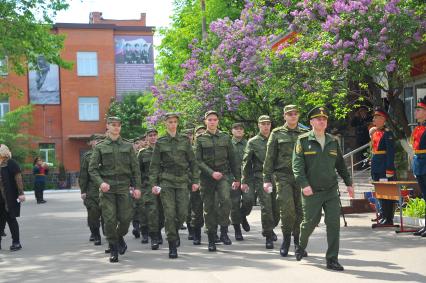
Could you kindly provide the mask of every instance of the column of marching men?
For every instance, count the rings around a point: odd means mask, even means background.
[[[150,242],[152,250],[157,250],[163,243],[162,228],[164,228],[169,250],[169,258],[177,258],[180,244],[179,230],[185,221],[188,229],[188,240],[192,240],[194,245],[201,245],[203,233],[207,235],[208,251],[215,252],[217,243],[232,245],[227,229],[232,224],[236,241],[243,241],[244,237],[241,228],[246,232],[251,231],[247,219],[258,196],[261,210],[262,235],[265,239],[265,249],[273,249],[277,236],[273,231],[280,221],[283,238],[280,249],[280,256],[288,257],[292,237],[297,261],[307,256],[306,249],[309,237],[319,222],[323,209],[327,231],[328,250],[326,256],[327,269],[344,270],[338,261],[340,218],[340,209],[336,171],[344,180],[349,192],[353,196],[352,182],[345,166],[337,140],[325,132],[329,115],[325,107],[315,107],[307,115],[313,130],[309,131],[299,126],[299,111],[296,105],[287,105],[283,110],[284,125],[271,130],[271,118],[265,114],[258,118],[259,133],[248,141],[244,139],[244,125],[240,123],[232,124],[232,137],[218,129],[220,116],[216,111],[207,111],[204,115],[204,125],[178,133],[179,115],[175,113],[167,113],[164,118],[166,134],[158,138],[157,129],[149,128],[144,136],[133,143],[120,137],[121,121],[116,117],[108,117],[105,136],[92,135],[89,143],[92,149],[83,156],[79,181],[81,196],[87,209],[87,220],[91,234],[90,239],[96,245],[101,245],[101,230],[106,238],[110,262],[118,262],[119,255],[125,254],[127,247],[124,238],[132,222],[134,236],[144,244]]]

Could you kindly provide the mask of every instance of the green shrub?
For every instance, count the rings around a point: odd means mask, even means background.
[[[410,198],[405,208],[403,208],[403,214],[404,216],[420,218],[424,218],[425,216],[425,209],[426,203],[425,205],[425,200],[420,198]]]

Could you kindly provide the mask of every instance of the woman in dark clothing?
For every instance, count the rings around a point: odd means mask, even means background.
[[[11,153],[6,145],[1,144],[0,147],[0,219],[7,222],[12,236],[12,244],[10,247],[10,251],[16,251],[22,248],[19,237],[19,226],[16,218],[20,216],[20,212],[21,202],[24,202],[25,200],[21,170],[17,162],[11,159]],[[1,243],[1,236],[0,238],[0,245]]]
[[[34,186],[34,190],[36,199],[38,204],[41,204],[46,203],[43,196],[43,192],[45,188],[46,180],[46,174],[47,176],[49,170],[47,165],[40,157],[35,157],[33,165],[34,165],[33,172],[34,176],[35,174]]]

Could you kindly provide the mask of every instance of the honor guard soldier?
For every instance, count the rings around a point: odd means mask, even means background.
[[[339,264],[338,259],[340,231],[340,214],[341,210],[339,196],[339,190],[336,170],[343,179],[346,185],[350,197],[353,197],[353,192],[352,181],[346,166],[337,140],[329,134],[325,133],[327,127],[328,117],[328,111],[323,107],[315,107],[308,114],[312,130],[307,133],[300,135],[296,143],[293,155],[293,172],[297,183],[302,189],[302,203],[303,217],[300,234],[300,245],[297,249],[295,254],[298,261],[308,255],[305,251],[310,236],[321,219],[322,210],[324,210],[324,218],[326,226],[328,247],[326,255],[327,268],[334,270],[341,271],[345,269]]]
[[[412,169],[413,167],[413,172],[422,191],[423,199],[426,199],[426,99],[424,98],[417,104],[415,112],[415,117],[418,123],[412,134],[412,138],[411,139],[414,152],[413,162]],[[414,233],[415,236],[419,236],[426,237],[426,228],[423,227],[415,232]],[[426,220],[426,206],[425,208],[425,222]]]
[[[105,234],[110,246],[111,255],[110,262],[118,262],[118,253],[123,254],[127,251],[127,246],[124,240],[124,236],[128,233],[133,211],[132,202],[132,197],[129,191],[129,186],[134,187],[133,196],[135,199],[139,199],[141,195],[140,188],[140,172],[138,166],[138,162],[132,144],[124,140],[120,137],[121,127],[121,120],[117,117],[108,117],[107,122],[108,136],[96,145],[90,160],[89,167],[90,178],[93,179],[95,186],[99,188],[100,194],[100,204],[105,226]]]
[[[374,128],[370,129],[371,133],[371,175],[373,181],[380,181],[380,179],[386,179],[390,181],[396,180],[395,172],[394,159],[395,154],[393,134],[389,129],[385,127],[385,123],[389,116],[382,108],[376,108],[374,113],[373,120]],[[384,225],[393,225],[394,207],[394,200],[382,200],[380,200],[381,212],[381,219],[379,224]]]

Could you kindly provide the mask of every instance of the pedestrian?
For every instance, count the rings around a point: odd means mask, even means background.
[[[46,185],[46,175],[48,175],[49,171],[49,169],[47,163],[42,160],[41,157],[37,157],[34,159],[33,166],[34,164],[33,171],[34,176],[35,174],[34,185],[34,189],[35,195],[37,202],[37,204],[43,204],[47,202],[44,199],[44,192]]]
[[[22,249],[20,241],[19,224],[18,226],[17,217],[20,217],[20,213],[21,203],[25,201],[24,188],[21,170],[17,162],[12,159],[12,155],[9,149],[6,145],[2,144],[0,146],[0,216],[0,220],[7,222],[12,236],[12,244],[10,247],[10,251],[16,251]],[[1,235],[0,237],[0,250],[1,248]]]
[[[105,137],[98,135],[93,134],[89,139],[88,143],[91,148],[82,156],[80,168],[79,183],[80,188],[81,192],[81,198],[87,210],[87,222],[91,233],[90,236],[89,241],[93,241],[95,245],[101,245],[101,237],[100,233],[101,221],[101,210],[99,202],[99,189],[91,178],[88,170],[89,166],[90,159],[93,153],[93,149],[97,143],[101,141]]]
[[[129,192],[129,187],[134,187],[133,194],[133,198],[139,199],[141,195],[140,188],[140,172],[138,166],[138,162],[132,144],[122,139],[120,135],[121,129],[121,120],[117,117],[108,117],[107,122],[108,136],[96,145],[93,151],[89,164],[89,171],[90,177],[100,192],[100,203],[105,229],[106,238],[109,244],[110,254],[109,262],[118,262],[118,252],[122,255],[126,252],[127,248],[124,238],[128,231],[132,217],[132,196]]]
[[[204,120],[207,129],[205,133],[199,135],[196,139],[195,153],[201,173],[200,175],[201,189],[201,197],[203,201],[204,213],[204,218],[209,241],[208,248],[209,251],[216,251],[215,237],[217,232],[217,226],[220,225],[220,240],[226,245],[231,245],[232,243],[228,236],[228,227],[230,223],[229,219],[231,207],[230,192],[229,188],[230,186],[228,177],[231,174],[235,178],[232,183],[232,188],[236,189],[240,186],[241,170],[238,166],[235,153],[232,145],[231,138],[226,134],[218,130],[219,116],[216,111],[207,111],[204,116]]]
[[[146,213],[147,225],[148,223],[147,230],[149,230],[149,235],[151,239],[151,250],[157,250],[163,241],[162,239],[161,230],[164,226],[164,218],[163,209],[160,196],[153,194],[151,189],[152,187],[149,182],[150,171],[149,170],[154,148],[158,138],[158,131],[154,128],[147,128],[147,135],[148,147],[140,150],[138,154],[139,166],[141,174],[141,185],[142,199],[141,203],[142,207],[142,213]]]
[[[155,145],[150,166],[150,172],[149,181],[152,186],[152,193],[160,196],[163,207],[165,222],[165,230],[169,246],[169,258],[178,258],[177,249],[180,245],[180,240],[178,230],[186,219],[188,208],[188,183],[192,184],[192,190],[195,191],[199,189],[199,173],[192,147],[186,135],[183,135],[177,132],[179,117],[178,113],[167,113],[165,116],[165,124],[167,133],[164,136],[160,137]]]
[[[422,192],[423,199],[426,199],[426,99],[424,98],[419,101],[416,107],[415,112],[415,117],[418,123],[412,134],[411,140],[414,153],[413,162],[412,166],[414,175],[415,175],[420,188]],[[424,226],[418,230],[413,233],[415,236],[419,236],[426,237],[426,227]],[[425,222],[426,220],[426,206],[425,208]]]
[[[277,199],[281,221],[281,228],[283,236],[283,240],[280,250],[280,255],[284,257],[288,255],[289,248],[291,241],[291,235],[293,234],[295,249],[299,246],[300,226],[302,219],[302,209],[300,188],[297,184],[292,169],[292,158],[294,147],[298,137],[307,131],[299,126],[299,111],[297,105],[288,105],[284,107],[284,113],[283,117],[285,121],[284,125],[273,130],[269,138],[267,146],[265,161],[263,168],[264,186],[267,187],[272,185],[272,181],[275,180],[277,188]]]
[[[296,143],[293,155],[292,168],[297,183],[302,190],[302,202],[303,218],[300,231],[300,244],[295,253],[297,261],[307,256],[306,249],[309,237],[320,222],[322,210],[324,210],[324,218],[326,226],[328,247],[326,255],[327,268],[338,271],[342,271],[345,269],[338,262],[339,243],[340,233],[340,214],[341,210],[339,196],[339,190],[336,170],[343,179],[346,185],[350,197],[353,197],[353,192],[352,181],[346,166],[337,140],[325,132],[328,120],[328,113],[325,107],[314,107],[308,114],[312,130],[307,133],[300,135]]]
[[[374,128],[370,129],[371,135],[371,175],[373,181],[381,181],[385,180],[392,181],[396,180],[394,160],[395,154],[393,133],[384,125],[389,118],[388,113],[381,108],[377,108],[374,113],[373,120]],[[379,219],[382,218],[379,222],[380,225],[393,225],[394,209],[395,201],[382,199],[378,201],[380,205],[379,211],[380,211]]]

